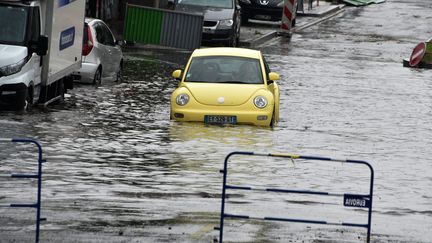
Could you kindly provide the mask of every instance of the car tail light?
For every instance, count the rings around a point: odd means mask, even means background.
[[[85,56],[86,56],[90,53],[93,48],[93,42],[91,28],[87,25],[85,26],[86,32],[85,30],[86,34],[84,35],[83,44],[82,55]]]

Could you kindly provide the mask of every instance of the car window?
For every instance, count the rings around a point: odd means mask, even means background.
[[[103,27],[102,28],[101,24],[97,23],[95,25],[94,23],[94,28],[96,33],[96,37],[97,41],[101,44],[106,45],[105,34]]]
[[[105,37],[105,41],[106,45],[115,46],[115,43],[114,38],[111,32],[108,27],[104,24],[100,23],[100,25],[103,30]]]
[[[271,72],[270,68],[265,58],[264,57],[263,55],[262,58],[264,63],[266,76],[267,76],[267,80],[268,79],[270,78],[268,77],[270,72]]]
[[[233,1],[231,0],[179,0],[178,3],[178,4],[182,5],[194,5],[210,7],[223,8],[227,8],[232,9],[233,7]]]
[[[39,10],[38,8],[34,8],[32,12],[32,19],[31,24],[32,26],[31,41],[36,42],[38,41],[40,33],[40,25]]]
[[[262,84],[263,80],[259,59],[227,56],[211,56],[209,57],[197,57],[193,58],[186,74],[185,82],[196,82],[219,83],[233,83],[256,84]]]
[[[89,27],[87,23],[85,23],[84,28],[83,40],[83,44],[87,44],[89,39],[88,32],[89,34],[88,29]]]

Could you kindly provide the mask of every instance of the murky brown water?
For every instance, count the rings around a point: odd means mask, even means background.
[[[219,234],[212,228],[218,224],[222,177],[219,171],[223,166],[223,159],[230,151],[290,152],[309,155],[369,160],[376,171],[372,240],[376,242],[429,242],[432,237],[432,169],[430,163],[432,139],[431,71],[402,68],[401,60],[408,57],[416,43],[432,36],[430,11],[432,7],[428,0],[406,1],[388,0],[385,4],[373,5],[363,8],[347,8],[345,13],[336,18],[294,35],[290,44],[278,39],[261,47],[273,70],[281,74],[281,121],[275,129],[246,126],[223,127],[207,126],[197,123],[178,123],[169,120],[169,96],[178,83],[169,77],[172,70],[182,67],[188,56],[187,52],[175,53],[146,49],[129,52],[125,83],[105,83],[101,86],[78,85],[66,98],[66,104],[51,107],[47,110],[36,109],[24,115],[3,112],[0,117],[1,137],[31,137],[41,141],[48,162],[44,165],[43,216],[49,219],[42,224],[42,241],[47,242],[210,242]],[[368,171],[361,167],[338,164],[307,163],[276,159],[254,159],[240,158],[233,163],[230,182],[246,185],[345,192],[351,190],[368,191],[363,182],[367,180]],[[227,209],[232,213],[365,223],[365,213],[342,208],[341,199],[233,191]],[[301,224],[227,220],[225,239],[236,241],[303,242],[359,242],[365,239],[365,229],[316,226]],[[34,227],[33,214],[25,215],[32,210],[0,208],[0,242],[32,240]],[[25,159],[24,170],[32,168],[30,153],[18,153],[31,148],[0,144],[0,174],[18,170],[17,162]],[[31,201],[33,184],[1,178],[0,203]]]

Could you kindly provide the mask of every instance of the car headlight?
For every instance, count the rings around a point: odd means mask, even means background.
[[[20,72],[22,68],[25,64],[26,62],[26,58],[25,58],[16,63],[6,66],[0,67],[0,76],[7,76]]]
[[[240,2],[247,4],[251,4],[251,1],[249,0],[240,0]]]
[[[218,28],[221,29],[230,29],[233,25],[234,22],[232,21],[234,20],[228,19],[227,20],[223,20],[219,21],[219,23]]]
[[[266,107],[268,103],[267,99],[263,96],[258,96],[254,98],[254,103],[256,107],[262,109]]]
[[[189,96],[186,94],[181,94],[177,96],[176,99],[176,104],[182,106],[186,105],[187,104],[189,100]]]

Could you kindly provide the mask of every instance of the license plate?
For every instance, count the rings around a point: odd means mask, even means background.
[[[214,31],[210,28],[203,28],[203,33],[211,33]]]
[[[236,118],[236,116],[229,116],[211,115],[207,115],[204,117],[204,121],[205,123],[214,124],[235,124],[237,123]]]
[[[271,16],[267,15],[255,15],[255,17],[256,19],[269,20],[271,19]]]

